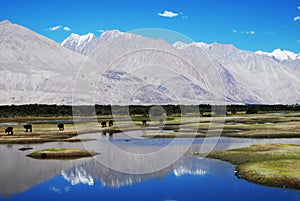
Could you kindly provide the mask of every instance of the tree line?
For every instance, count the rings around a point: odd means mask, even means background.
[[[84,106],[56,105],[34,104],[30,104],[28,105],[12,105],[0,106],[0,117],[26,117],[30,116],[35,117],[44,117],[67,116],[77,115],[80,116],[103,115],[110,115],[114,114],[125,115],[129,114],[132,115],[138,115],[147,116],[154,110],[150,110],[154,107],[152,105],[146,106],[137,105],[127,106],[114,106],[106,105]],[[207,115],[211,113],[234,114],[238,112],[245,112],[248,114],[254,114],[260,112],[275,112],[296,111],[300,111],[300,107],[299,103],[294,105],[233,105],[221,106],[201,105],[197,106],[179,105],[161,105],[162,109],[159,111],[164,111],[168,115],[172,115],[188,113],[192,113],[196,111],[203,115]]]

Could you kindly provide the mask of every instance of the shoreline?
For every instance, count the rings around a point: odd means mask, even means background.
[[[208,158],[216,159],[231,163],[231,164],[235,165],[235,175],[240,178],[247,180],[247,181],[267,186],[300,190],[300,146],[291,144],[257,144],[248,147],[223,151],[216,151],[212,152],[207,155]],[[193,154],[197,156],[202,156],[198,152]]]

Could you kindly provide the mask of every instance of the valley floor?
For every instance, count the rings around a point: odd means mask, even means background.
[[[300,137],[300,113],[278,113],[256,114],[251,115],[243,113],[239,113],[234,115],[229,115],[225,117],[201,117],[191,114],[187,114],[182,116],[174,115],[163,119],[163,123],[159,122],[161,117],[148,118],[140,116],[132,116],[128,117],[124,116],[115,117],[109,116],[98,116],[97,118],[89,117],[54,117],[2,118],[0,120],[0,124],[4,130],[0,135],[0,144],[15,143],[21,144],[24,143],[39,143],[57,141],[79,141],[80,139],[87,140],[83,138],[81,134],[90,133],[99,133],[115,135],[121,132],[140,130],[144,131],[143,137],[149,138],[153,137],[158,138],[173,138],[178,137],[182,138],[189,137],[213,137],[220,136],[227,137],[250,138],[296,138]],[[7,135],[4,131],[7,126],[11,126],[15,129],[13,135]],[[33,128],[33,132],[25,132],[23,125],[28,123],[32,124]],[[65,128],[64,131],[59,131],[57,127],[57,123],[64,123]],[[114,125],[110,127],[108,125],[109,120],[114,120]],[[101,123],[106,122],[108,127],[102,127]],[[146,124],[142,124],[142,120],[147,120]]]
[[[0,144],[22,144],[26,145],[34,143],[59,142],[77,142],[91,140],[95,140],[90,138],[85,138],[85,134],[94,133],[99,133],[99,135],[107,135],[114,136],[127,131],[135,131],[142,130],[143,135],[138,138],[193,138],[216,137],[257,138],[296,138],[300,137],[300,113],[287,112],[277,113],[251,114],[239,113],[222,117],[210,117],[210,114],[199,116],[193,114],[177,115],[162,117],[124,116],[113,117],[109,116],[87,117],[50,117],[4,118],[0,118],[0,126],[4,129],[0,136]],[[208,155],[208,157],[219,159],[238,165],[236,168],[238,176],[253,182],[266,185],[299,189],[299,150],[299,146],[293,145],[261,144],[247,148],[225,151],[213,152]],[[64,150],[64,153],[67,157],[77,155],[81,158],[83,154],[90,153],[85,150],[78,150],[70,155],[71,150]],[[25,132],[23,125],[31,123],[34,130],[31,132]],[[8,135],[3,131],[8,127],[13,127],[14,134]],[[57,126],[60,122],[64,124],[64,131],[59,131]],[[54,150],[55,154],[51,153],[49,156],[59,157],[63,154]],[[37,152],[38,156],[43,160],[42,152]],[[113,125],[109,127],[108,122],[113,119]],[[102,127],[103,122],[107,122],[107,127]],[[147,121],[142,124],[143,119]]]

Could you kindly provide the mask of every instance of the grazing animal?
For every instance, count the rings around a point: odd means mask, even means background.
[[[13,135],[13,127],[8,127],[5,129],[5,133],[7,133],[7,135]]]
[[[109,122],[109,127],[113,126],[113,121],[111,119]]]
[[[59,129],[59,131],[64,131],[64,124],[63,123],[59,123],[57,126]]]
[[[23,126],[26,131],[27,133],[29,129],[30,132],[32,132],[32,125],[30,124],[25,125]]]
[[[142,120],[142,124],[145,125],[146,125],[147,121],[146,123],[146,120]]]
[[[107,125],[105,121],[103,122],[101,122],[102,129],[104,127],[107,127]]]

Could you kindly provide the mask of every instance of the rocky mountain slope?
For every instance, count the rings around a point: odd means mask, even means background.
[[[211,104],[252,103],[272,104],[277,103],[292,104],[300,101],[300,71],[298,67],[300,63],[299,57],[289,53],[288,59],[279,59],[261,52],[251,52],[240,50],[232,45],[196,43],[187,44],[179,42],[172,45],[160,39],[152,39],[130,33],[124,33],[117,30],[105,32],[98,38],[92,34],[82,36],[72,34],[60,44],[21,26],[4,21],[0,23],[0,90],[2,94],[0,98],[1,104],[17,104],[36,103],[59,104],[193,104],[209,103]]]

